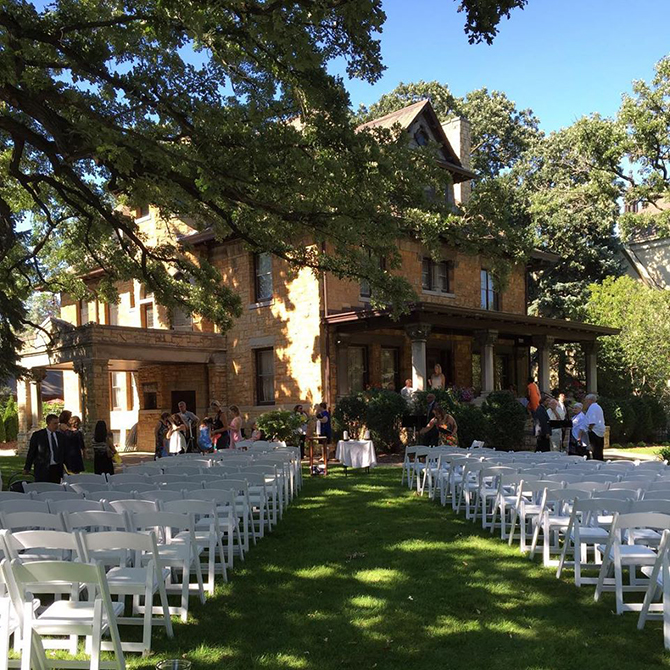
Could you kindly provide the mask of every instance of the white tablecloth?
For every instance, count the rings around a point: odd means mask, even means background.
[[[348,440],[348,441],[341,440],[337,443],[336,454],[336,459],[340,461],[345,467],[360,468],[375,466],[377,462],[374,445],[371,440],[359,441]]]

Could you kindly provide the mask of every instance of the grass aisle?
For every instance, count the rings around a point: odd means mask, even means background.
[[[244,564],[238,564],[229,584],[220,586],[214,599],[192,610],[193,620],[185,625],[178,624],[173,642],[156,635],[156,656],[144,660],[128,655],[130,668],[153,668],[159,658],[186,656],[193,661],[194,670],[214,669],[287,668],[323,670],[376,668],[380,670],[447,669],[631,669],[670,666],[670,658],[664,654],[660,623],[650,623],[642,633],[636,630],[636,615],[613,616],[613,594],[606,594],[603,604],[593,603],[593,588],[576,589],[568,580],[556,581],[553,571],[533,564],[513,549],[427,499],[419,499],[399,486],[400,469],[380,468],[368,475],[357,471],[346,478],[337,471],[326,479],[307,479],[301,497],[293,504],[276,530],[253,549]]]

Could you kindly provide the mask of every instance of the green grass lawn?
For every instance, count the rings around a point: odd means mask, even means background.
[[[634,456],[635,455],[644,455],[646,456],[657,455],[660,449],[664,448],[660,446],[649,446],[647,447],[637,447],[616,449],[617,454]]]
[[[184,656],[193,661],[194,670],[302,669],[329,670],[375,668],[379,670],[486,669],[612,670],[670,667],[670,657],[664,654],[660,622],[653,622],[642,632],[636,631],[636,614],[613,615],[614,595],[606,594],[602,603],[593,603],[593,587],[575,588],[568,575],[559,582],[552,571],[533,563],[508,546],[426,498],[419,498],[399,486],[400,468],[380,468],[367,475],[357,470],[346,479],[337,469],[326,479],[307,479],[302,495],[289,509],[277,529],[258,544],[205,605],[193,605],[189,624],[175,624],[175,638],[170,642],[155,628],[153,657],[144,659],[128,654],[129,668],[151,669],[159,659]]]

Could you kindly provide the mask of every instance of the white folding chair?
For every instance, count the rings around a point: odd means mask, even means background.
[[[71,500],[82,500],[84,497],[83,493],[72,490],[64,491],[66,490],[54,491],[56,490],[39,493],[33,493],[33,499],[50,502],[52,501]]]
[[[544,499],[547,492],[563,488],[562,483],[543,480],[538,480],[533,482],[526,481],[517,489],[517,497],[512,510],[512,518],[508,542],[510,546],[516,538],[515,534],[517,521],[519,522],[519,532],[520,550],[524,554],[527,549],[526,539],[528,534],[533,535],[534,528],[532,525],[533,519],[540,515],[543,509]]]
[[[87,500],[94,500],[101,501],[105,504],[117,501],[135,500],[135,494],[126,492],[114,491],[97,491],[84,494]]]
[[[170,568],[181,571],[181,584],[174,583],[171,576],[166,586],[167,593],[174,592],[181,594],[181,603],[179,608],[170,608],[170,614],[178,614],[181,618],[182,622],[186,622],[188,614],[189,594],[191,590],[195,590],[204,605],[205,599],[200,559],[200,552],[195,537],[195,523],[193,515],[173,512],[155,511],[157,512],[131,512],[127,514],[133,531],[141,531],[154,530],[159,538],[158,553],[162,564]],[[195,571],[197,583],[191,587],[190,580],[191,570]],[[178,543],[172,540],[177,534],[181,534]]]
[[[129,500],[105,501],[106,508],[111,511],[123,514],[124,513],[150,513],[158,511],[158,503],[154,500],[134,500]]]
[[[102,502],[91,500],[80,499],[78,500],[72,500],[50,501],[48,503],[50,513],[55,514],[62,513],[67,514],[75,512],[94,511],[102,511],[104,508]]]
[[[493,533],[498,524],[500,525],[502,540],[508,540],[507,525],[512,523],[512,513],[518,497],[518,490],[523,488],[523,482],[531,483],[540,479],[537,475],[532,475],[516,473],[501,474],[498,478],[498,487],[493,506],[493,514],[489,532]],[[498,523],[498,513],[500,513],[500,522]]]
[[[3,528],[10,530],[27,530],[31,529],[54,530],[65,530],[61,516],[41,511],[20,511],[18,512],[0,512],[0,522]]]
[[[26,496],[21,500],[12,499],[4,501],[0,500],[0,513],[31,512],[40,512],[49,513],[49,506],[46,501],[38,500]]]
[[[657,556],[655,549],[647,545],[636,543],[637,530],[652,530],[656,532],[670,529],[670,515],[653,512],[641,513],[615,514],[608,539],[603,552],[603,559],[594,597],[597,602],[603,591],[615,591],[616,613],[620,614],[626,611],[641,611],[642,604],[624,602],[624,593],[646,591],[648,586],[648,580],[642,581],[637,575],[637,570],[646,566],[653,566]],[[623,584],[623,572],[627,567],[629,576],[628,585]],[[607,577],[613,572],[613,579]]]
[[[228,582],[225,554],[223,544],[223,537],[220,528],[215,503],[208,501],[189,499],[184,499],[178,501],[164,502],[162,505],[163,511],[185,513],[193,515],[196,525],[193,535],[196,545],[207,552],[207,581],[204,586],[207,593],[213,596],[215,587],[215,575],[217,570],[222,573],[224,581]],[[183,533],[176,536],[175,541],[181,541]],[[196,530],[204,526],[209,526],[202,530]]]
[[[598,569],[602,563],[600,547],[609,538],[609,530],[599,522],[602,518],[614,514],[624,514],[630,512],[632,503],[631,499],[602,498],[576,498],[573,504],[569,523],[565,533],[563,546],[557,570],[557,579],[561,576],[562,572],[566,565],[571,565],[574,570],[574,584],[579,587],[585,584],[596,584],[598,580],[594,577],[582,577],[582,569]],[[592,563],[588,563],[589,547],[594,558]],[[571,562],[566,559],[571,552],[573,558]]]
[[[114,492],[137,493],[142,493],[155,490],[159,487],[155,483],[131,482],[118,484],[114,482],[110,482],[110,490]]]
[[[159,509],[161,502],[165,502],[177,500],[181,500],[184,498],[182,489],[177,491],[160,489],[137,494],[137,500],[147,500],[159,503]]]
[[[125,663],[116,618],[123,611],[123,603],[112,603],[102,566],[58,561],[48,561],[24,564],[16,560],[11,562],[3,561],[1,568],[15,609],[19,617],[23,632],[22,663],[23,670],[33,667],[34,636],[85,636],[90,639],[90,670],[105,668],[125,670]],[[73,599],[59,600],[48,606],[40,615],[35,615],[31,593],[34,584],[72,584]],[[100,655],[103,635],[109,631],[115,656],[112,661],[101,662]],[[58,667],[82,668],[81,661],[67,661],[59,660]],[[82,585],[89,591],[89,600],[83,602],[75,599]],[[45,660],[36,657],[36,662],[46,664]]]
[[[81,561],[88,562],[96,556],[102,554],[120,556],[119,563],[107,570],[106,577],[111,596],[118,596],[122,604],[127,596],[132,596],[132,609],[131,616],[119,616],[116,621],[121,624],[143,625],[142,642],[122,642],[122,648],[126,651],[139,651],[145,656],[151,652],[151,634],[153,625],[163,626],[169,639],[174,636],[165,584],[170,575],[170,570],[161,564],[155,532],[141,533],[122,531],[107,531],[109,532],[81,533],[80,544],[82,551]],[[160,606],[154,608],[153,601],[156,594],[159,594]],[[158,619],[153,618],[154,612],[163,615]]]
[[[269,524],[270,518],[270,499],[271,491],[267,490],[277,483],[273,475],[255,471],[243,470],[237,475],[246,481],[248,486],[247,493],[247,497],[251,512],[251,517],[252,529],[254,536],[254,542],[258,539],[264,537],[266,522],[270,531],[271,528]]]
[[[66,487],[62,484],[58,484],[49,482],[23,482],[23,489],[25,493],[39,493],[51,491],[64,491]]]
[[[105,474],[82,473],[74,475],[64,475],[64,482],[69,485],[78,484],[105,484],[107,479]]]
[[[219,529],[222,535],[227,558],[226,563],[228,568],[232,568],[236,550],[243,562],[245,558],[244,543],[241,532],[239,520],[240,516],[237,507],[237,491],[232,489],[203,489],[186,493],[190,499],[206,501],[215,505],[218,521]],[[206,521],[196,525],[196,530],[206,530],[210,527]]]
[[[670,647],[670,531],[664,529],[658,551],[657,558],[652,569],[647,566],[642,568],[642,572],[649,577],[649,583],[640,612],[637,627],[640,630],[644,629],[647,619],[656,619],[661,618],[663,622],[664,645],[667,651]],[[660,595],[661,603],[657,605],[653,602]]]
[[[123,473],[109,475],[107,478],[108,483],[115,486],[119,484],[136,483],[147,483],[147,474],[135,472],[131,473]]]

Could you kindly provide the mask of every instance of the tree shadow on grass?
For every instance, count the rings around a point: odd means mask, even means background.
[[[613,597],[595,604],[592,588],[577,589],[568,579],[555,580],[554,572],[528,560],[504,543],[426,498],[419,498],[399,486],[399,471],[380,469],[370,474],[344,477],[336,471],[326,479],[308,480],[301,496],[286,513],[278,528],[252,549],[245,563],[237,563],[229,584],[218,586],[215,598],[193,608],[190,623],[176,626],[174,641],[156,635],[155,648],[162,658],[187,656],[197,668],[299,668],[324,670],[347,668],[409,669],[414,668],[530,668],[563,669],[637,668],[670,665],[664,653],[660,624],[650,623],[645,631],[636,631],[636,615],[613,616]],[[129,659],[129,667],[153,668],[158,659]]]

